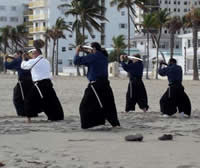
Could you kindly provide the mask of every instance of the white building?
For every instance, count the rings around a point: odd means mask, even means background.
[[[29,7],[32,11],[32,15],[29,16],[29,20],[34,24],[30,27],[29,31],[32,35],[32,39],[30,39],[30,45],[32,45],[33,40],[41,38],[43,39],[43,35],[46,29],[47,28],[51,28],[55,24],[57,17],[63,17],[70,26],[76,19],[71,16],[65,17],[63,13],[57,8],[60,4],[69,3],[72,1],[70,0],[30,0]],[[85,32],[88,38],[86,41],[90,43],[94,41],[100,42],[105,48],[110,48],[112,44],[112,38],[119,35],[123,34],[127,39],[128,27],[127,12],[126,8],[122,9],[121,11],[117,11],[117,7],[110,7],[110,0],[101,0],[101,3],[104,4],[107,9],[105,16],[110,22],[103,22],[99,23],[104,27],[104,32],[103,34],[94,30],[93,36],[90,38],[89,33]],[[59,55],[60,63],[62,62],[63,66],[71,66],[75,51],[70,45],[75,43],[75,33],[65,32],[66,38],[59,41]],[[133,37],[134,31],[133,24],[131,24],[131,37]],[[52,54],[52,43],[49,48],[49,56],[53,55]]]
[[[190,73],[193,72],[193,58],[194,54],[193,49],[193,44],[192,39],[193,41],[193,37],[192,33],[188,33],[188,34],[179,35],[180,38],[182,38],[182,51],[184,58],[184,69],[186,73]],[[198,48],[197,52],[198,64],[198,68],[200,71],[200,31],[198,34]]]
[[[24,16],[25,4],[28,4],[29,0],[0,0],[0,27],[4,27],[8,25],[13,26],[15,26],[24,23]]]

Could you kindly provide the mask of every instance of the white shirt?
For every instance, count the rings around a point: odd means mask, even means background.
[[[21,66],[21,68],[27,70],[31,70],[32,79],[35,83],[35,81],[39,81],[45,79],[51,79],[51,77],[50,64],[48,60],[44,58],[43,58],[40,54],[37,58],[28,60],[29,61],[22,61]]]

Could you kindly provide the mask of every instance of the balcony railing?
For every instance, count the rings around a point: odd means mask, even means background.
[[[29,3],[29,8],[33,8],[44,7],[46,6],[46,1],[44,0],[37,0],[37,1]]]
[[[44,33],[46,31],[46,27],[42,26],[41,27],[37,27],[33,28],[34,27],[29,28],[29,33]]]
[[[46,20],[47,19],[47,15],[43,14],[38,14],[40,15],[29,15],[29,21],[40,20]]]
[[[28,46],[31,47],[33,46],[33,40],[29,40],[28,42]]]

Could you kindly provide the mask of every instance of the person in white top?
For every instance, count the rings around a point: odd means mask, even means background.
[[[31,72],[32,79],[34,83],[34,85],[30,90],[27,100],[25,102],[25,111],[27,115],[28,119],[28,122],[31,122],[31,117],[35,116],[35,112],[37,112],[38,108],[46,114],[48,118],[48,120],[55,121],[62,120],[64,119],[64,115],[62,107],[53,87],[53,85],[51,81],[51,77],[50,64],[48,60],[42,56],[42,53],[40,49],[33,49],[32,51],[31,49],[32,55],[32,59],[26,60],[26,59],[23,55],[23,60],[21,64],[21,68],[26,70],[30,70]]]

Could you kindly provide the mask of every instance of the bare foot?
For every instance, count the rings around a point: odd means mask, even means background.
[[[31,118],[27,118],[26,124],[27,123],[31,123]]]
[[[145,114],[147,111],[147,109],[145,108],[143,109],[142,109]]]

